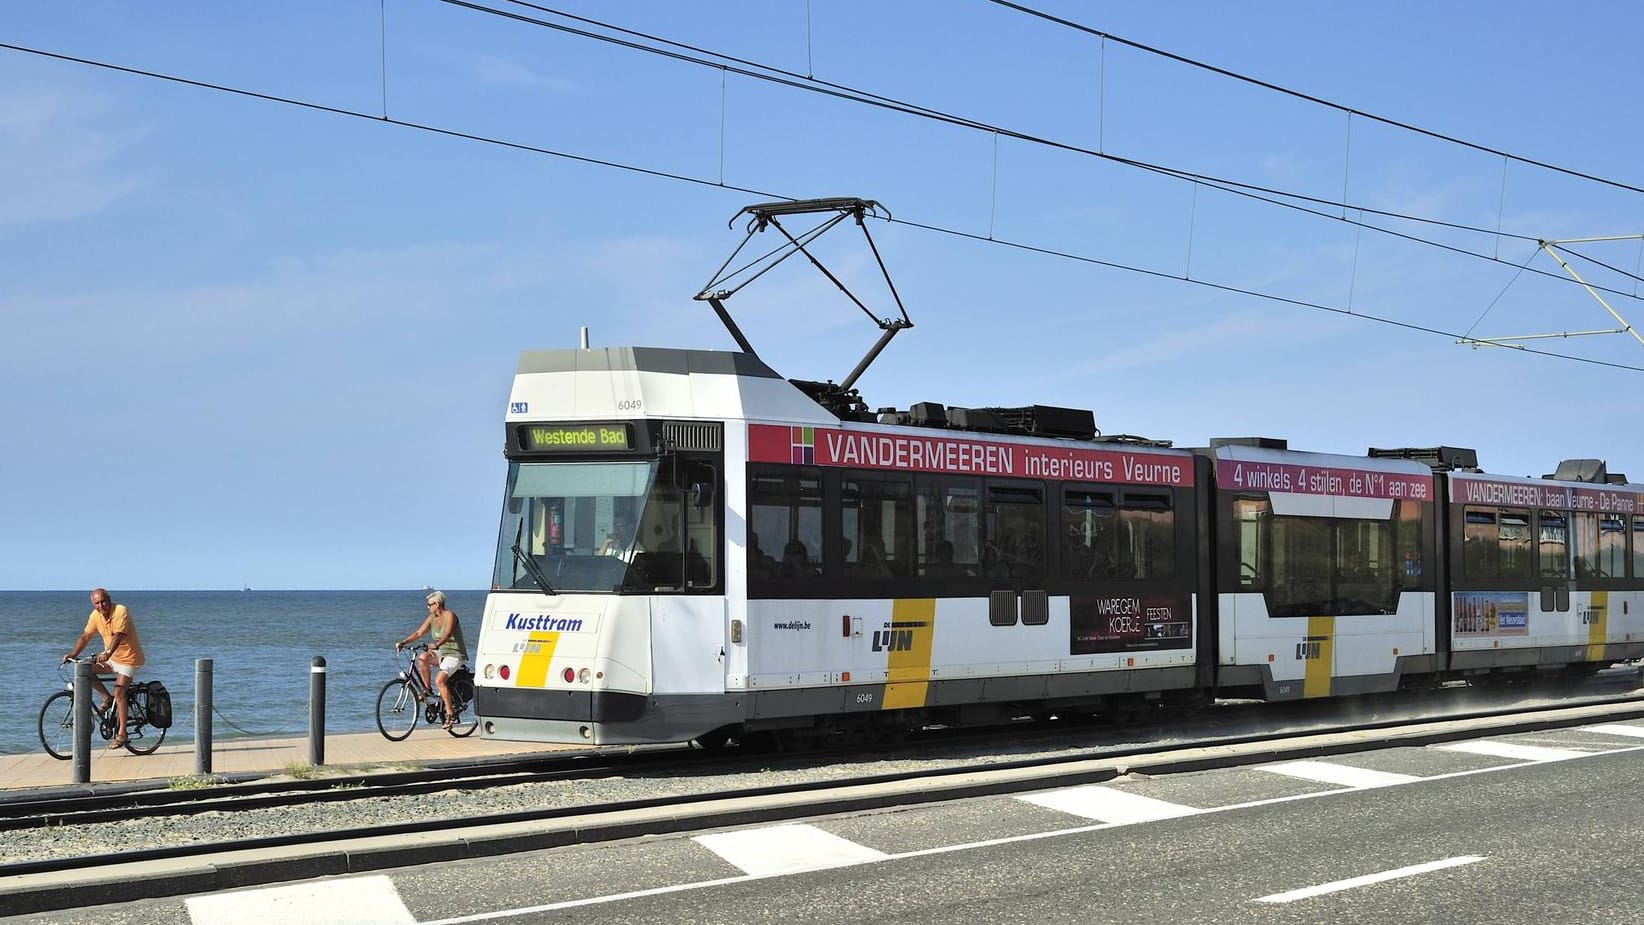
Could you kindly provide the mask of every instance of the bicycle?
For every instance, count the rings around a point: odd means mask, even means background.
[[[39,714],[39,739],[47,753],[61,761],[72,758],[74,738],[74,679],[70,666],[80,661],[94,662],[89,658],[61,662],[57,668],[65,683],[65,689],[52,694],[45,701]],[[148,703],[148,684],[131,681],[126,688],[127,717],[125,727],[125,749],[136,756],[152,754],[164,741],[167,729],[151,724]],[[94,708],[92,715],[97,731],[106,742],[117,737],[118,711],[112,700],[107,710],[99,713]],[[114,674],[98,674],[98,679],[109,685],[115,680]]]
[[[381,734],[391,741],[402,741],[410,735],[420,718],[432,725],[443,725],[443,705],[436,689],[432,689],[424,681],[419,656],[429,648],[424,643],[405,649],[407,664],[401,668],[397,676],[383,685],[376,700],[376,721]],[[473,674],[465,664],[449,677],[447,683],[453,698],[453,724],[447,731],[454,737],[468,737],[478,727],[477,717],[467,712],[472,703],[474,693]]]

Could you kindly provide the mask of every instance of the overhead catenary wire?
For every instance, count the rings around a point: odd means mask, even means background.
[[[1192,183],[1200,183],[1271,204],[1345,222],[1402,239],[1493,262],[1506,263],[1498,254],[1490,255],[1346,218],[1349,211],[1486,236],[1498,241],[1505,238],[1537,245],[1543,236],[1504,231],[1386,210],[1346,201],[1337,201],[1130,158],[1014,129],[780,68],[564,11],[527,0],[506,0],[502,2],[680,50],[672,51],[495,8],[469,0],[437,0],[442,3],[580,37],[605,42],[796,89],[870,105],[992,135],[995,143],[1001,137],[1094,158]],[[1644,193],[1644,189],[1515,155],[1335,103],[1102,32],[1070,23],[1070,27],[1119,43],[1347,113],[1523,163],[1614,186],[1619,189]],[[1564,283],[1572,282],[1560,273],[1532,268],[1528,272]],[[1008,7],[1039,16],[1027,7],[1004,3]],[[1635,296],[1622,290],[1603,289],[1616,295]],[[1319,209],[1301,208],[1297,203],[1314,203]],[[1616,271],[1632,279],[1634,274]]]
[[[930,118],[1002,136],[1100,158],[1284,207],[1298,210],[1425,245],[1492,262],[1505,262],[1496,257],[1363,221],[1362,216],[1369,215],[1485,235],[1535,241],[1534,236],[1518,235],[1306,196],[1126,158],[1115,157],[1051,139],[1046,139],[866,92],[797,76],[775,77],[749,69],[734,71],[753,79],[770,80],[799,89],[823,92],[843,99],[888,108],[906,114]],[[400,119],[387,114],[375,114],[155,71],[9,43],[0,43],[0,48],[98,68],[337,115],[350,116],[454,138],[680,182],[696,184],[768,198],[797,199],[783,194],[699,177],[468,132],[428,123]],[[1231,293],[1382,322],[1410,330],[1455,337],[1451,332],[1260,291],[1184,276],[1162,274],[1146,268],[1045,247],[1030,245],[989,234],[984,237],[962,230],[904,219],[897,220],[904,225],[1105,267],[1172,279]],[[580,36],[617,43],[639,51],[660,54],[729,71],[723,64],[554,24],[462,0],[440,0],[445,3],[568,32]],[[1554,351],[1525,350],[1529,353],[1632,371],[1644,371],[1644,367],[1602,361]],[[1630,190],[1636,188],[1523,158],[1514,158],[1525,163],[1541,166]],[[506,0],[511,3],[589,23],[594,22],[520,0]],[[1361,217],[1358,221],[1320,211],[1324,207],[1356,211]],[[1528,271],[1568,284],[1571,280],[1554,272],[1532,269]],[[1404,128],[1402,123],[1339,107],[1351,112]],[[1594,285],[1600,290],[1632,299],[1633,293]],[[669,40],[646,36],[651,40],[683,48],[692,48]],[[1637,275],[1601,264],[1621,275],[1638,279]],[[701,51],[727,61],[741,61],[717,53]],[[749,68],[759,68],[782,74],[779,70],[748,63]],[[599,25],[637,36],[644,35],[612,26]],[[1441,138],[1447,137],[1411,127],[1415,131]],[[1103,36],[1127,44],[1136,44],[1116,37]],[[1318,210],[1297,203],[1314,203]],[[1286,91],[1310,100],[1305,94]],[[1482,150],[1489,149],[1459,141]]]

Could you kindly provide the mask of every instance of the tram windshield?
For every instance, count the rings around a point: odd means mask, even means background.
[[[673,458],[638,461],[578,462],[511,462],[493,577],[494,590],[542,590],[552,593],[574,592],[707,591],[719,584],[719,545],[711,466]]]

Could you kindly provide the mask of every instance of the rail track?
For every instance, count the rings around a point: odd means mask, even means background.
[[[733,779],[776,769],[805,772],[848,765],[870,751],[875,761],[890,758],[917,763],[913,770],[822,778],[777,785],[730,784],[731,789],[499,813],[452,824],[498,826],[618,816],[646,810],[685,810],[734,797],[803,800],[804,795],[927,781],[907,799],[917,803],[917,791],[953,798],[942,782],[986,771],[1032,778],[1098,759],[1117,767],[1138,756],[1182,770],[1182,757],[1213,749],[1226,753],[1302,747],[1313,756],[1377,747],[1435,722],[1455,727],[1494,721],[1527,728],[1558,725],[1546,718],[1575,707],[1597,708],[1617,717],[1644,716],[1644,697],[1633,691],[1635,677],[1596,685],[1593,694],[1540,704],[1491,704],[1479,708],[1347,722],[1337,709],[1322,717],[1298,707],[1276,717],[1272,703],[1253,710],[1234,705],[1216,715],[1167,726],[1081,731],[1051,723],[959,736],[933,730],[889,757],[883,749],[840,749],[795,756],[671,749],[615,755],[588,752],[522,759],[464,768],[362,775],[178,791],[146,791],[94,796],[58,796],[0,803],[0,831],[87,826],[111,821],[222,813],[371,799],[391,800],[457,790],[479,791],[525,784],[618,777],[633,781],[711,775]],[[305,847],[429,832],[428,819],[383,825],[329,827],[315,831],[0,863],[0,878],[115,863],[196,858],[257,849]],[[1270,720],[1260,732],[1239,730],[1252,714]],[[1351,742],[1302,746],[1293,743],[1345,737]],[[1001,753],[1042,751],[1051,752],[1003,759]]]

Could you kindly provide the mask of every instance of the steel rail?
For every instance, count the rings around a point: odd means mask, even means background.
[[[795,797],[843,789],[926,781],[931,784],[900,796],[897,805],[956,798],[941,782],[983,772],[1047,771],[1097,760],[1122,764],[1125,759],[1148,756],[1152,773],[1167,773],[1246,763],[1253,759],[1235,754],[1233,749],[1339,736],[1353,737],[1333,744],[1305,744],[1286,748],[1287,754],[1319,757],[1384,747],[1406,731],[1436,724],[1454,727],[1454,731],[1427,734],[1427,742],[1477,737],[1480,733],[1463,729],[1464,724],[1517,717],[1510,730],[1556,728],[1593,722],[1592,718],[1554,720],[1547,715],[1578,708],[1615,707],[1613,718],[1644,718],[1644,695],[1586,699],[1582,702],[1496,708],[1438,716],[1410,716],[1302,730],[1293,729],[1180,741],[1165,745],[1155,743],[1005,761],[969,761],[945,767],[759,787],[738,787],[733,791],[607,802],[598,804],[516,811],[461,821],[464,826],[499,826],[574,818],[611,818],[651,809],[683,810],[735,798]],[[428,833],[429,820],[412,822],[181,845],[0,864],[0,877],[96,868],[106,864],[201,858],[251,850],[322,846],[330,843]],[[657,831],[688,824],[688,812],[671,813]],[[792,815],[813,815],[817,810],[813,804],[802,804]],[[599,825],[578,826],[578,840],[586,839]],[[630,826],[618,826],[626,838],[639,833]],[[1064,784],[1094,781],[1088,774],[1077,780],[1063,779]],[[1220,757],[1202,757],[1206,748],[1214,748]],[[1022,785],[1020,789],[1046,786],[1042,782]],[[839,756],[832,752],[816,756],[830,758]]]

